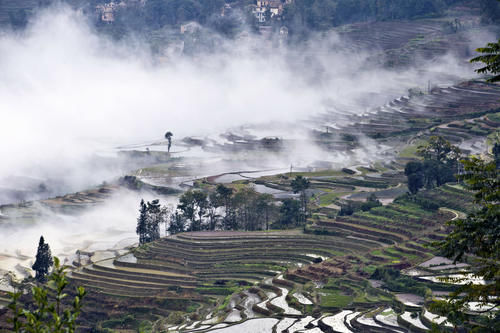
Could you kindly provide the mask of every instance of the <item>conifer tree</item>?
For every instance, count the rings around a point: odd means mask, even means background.
[[[140,245],[144,244],[149,241],[148,240],[148,227],[147,229],[148,212],[147,207],[143,199],[142,199],[140,203],[140,208],[139,210],[140,214],[137,220],[137,225],[136,232],[139,236],[139,241]]]
[[[36,273],[36,277],[35,275],[36,280],[40,282],[44,282],[49,271],[53,264],[53,261],[49,245],[45,242],[43,236],[41,236],[39,242],[35,262],[32,268]]]
[[[162,210],[158,198],[147,203],[147,242],[155,241],[160,238],[160,231],[159,224],[163,222],[164,218],[164,214]]]

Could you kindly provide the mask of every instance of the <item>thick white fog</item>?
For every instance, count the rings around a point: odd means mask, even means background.
[[[243,39],[225,42],[219,51],[193,57],[171,57],[165,60],[152,55],[140,40],[114,42],[96,33],[82,16],[68,8],[56,7],[45,11],[34,17],[24,32],[0,31],[0,187],[9,187],[13,177],[26,176],[37,179],[60,178],[80,189],[120,175],[121,168],[104,168],[91,163],[94,152],[108,152],[117,146],[161,139],[166,130],[173,131],[176,139],[189,135],[217,137],[219,133],[245,125],[257,133],[307,141],[306,128],[315,128],[314,119],[327,112],[335,112],[335,105],[349,105],[352,112],[364,113],[367,109],[366,94],[377,94],[377,104],[405,94],[410,87],[426,87],[429,80],[434,84],[451,83],[448,74],[452,74],[458,79],[472,76],[467,64],[450,56],[422,62],[422,66],[403,70],[389,70],[374,66],[369,57],[374,50],[354,54],[346,48],[347,42],[334,35],[316,39],[299,49],[290,50],[273,46],[259,39]],[[0,252],[14,254],[16,248],[30,257],[41,232],[53,247],[55,254],[81,246],[91,238],[113,242],[118,241],[117,237],[109,238],[115,229],[119,239],[134,236],[135,218],[138,205],[138,195],[127,195],[79,218],[48,216],[26,231],[0,229]],[[292,153],[305,164],[326,153],[303,142]],[[357,153],[358,160],[377,152],[377,147],[368,146]],[[344,158],[334,152],[329,152],[333,160]]]
[[[300,121],[325,112],[325,101],[355,105],[367,93],[378,93],[393,97],[405,94],[408,87],[426,87],[428,80],[439,84],[439,73],[452,73],[461,77],[470,76],[470,69],[450,56],[426,65],[426,73],[419,68],[403,71],[389,71],[372,66],[367,61],[369,52],[353,54],[345,49],[345,42],[335,36],[314,40],[302,50],[291,52],[285,49],[272,48],[256,40],[228,41],[221,51],[192,58],[172,58],[165,63],[158,63],[140,41],[116,43],[96,34],[83,17],[67,8],[58,7],[41,13],[33,19],[26,31],[21,33],[3,32],[0,36],[0,113],[1,153],[0,178],[26,173],[34,175],[57,174],[71,174],[76,182],[85,184],[85,177],[100,177],[100,169],[89,172],[83,160],[97,150],[109,148],[113,145],[160,139],[166,130],[174,131],[176,139],[186,135],[218,134],[228,128],[246,124],[271,124],[284,121],[300,129]],[[307,54],[309,66],[295,66]],[[365,112],[365,105],[357,111]]]

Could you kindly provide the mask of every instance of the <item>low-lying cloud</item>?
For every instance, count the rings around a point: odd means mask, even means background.
[[[246,125],[257,130],[262,123],[272,133],[272,124],[280,124],[280,129],[306,139],[307,129],[317,126],[311,119],[329,113],[329,125],[334,125],[335,113],[341,105],[353,113],[363,113],[369,108],[406,93],[409,87],[418,86],[425,87],[429,79],[434,83],[442,82],[441,73],[469,77],[471,70],[455,57],[445,57],[428,63],[423,67],[400,70],[388,70],[374,65],[369,59],[372,51],[352,53],[338,36],[331,34],[290,50],[284,47],[276,47],[260,39],[251,37],[222,43],[220,50],[191,57],[171,57],[165,62],[150,53],[147,45],[139,40],[116,42],[98,34],[80,14],[66,7],[55,7],[38,14],[23,32],[1,32],[0,37],[0,132],[1,178],[18,175],[46,178],[66,177],[79,186],[99,182],[123,170],[100,168],[87,161],[97,151],[105,151],[117,145],[160,139],[166,130],[174,131],[176,139],[189,135],[216,135],[230,128]]]

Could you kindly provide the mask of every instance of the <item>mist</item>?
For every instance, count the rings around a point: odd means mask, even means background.
[[[177,140],[187,135],[217,135],[224,131],[244,125],[256,129],[264,123],[270,135],[278,136],[281,129],[305,139],[306,121],[325,113],[335,114],[336,105],[349,105],[349,112],[362,113],[368,110],[367,98],[380,104],[405,94],[410,86],[426,87],[428,81],[450,84],[450,73],[456,80],[470,76],[470,68],[457,58],[449,56],[406,70],[388,70],[374,65],[370,59],[373,50],[353,53],[348,47],[349,41],[342,40],[334,34],[315,38],[301,48],[292,51],[252,37],[222,43],[218,51],[192,57],[172,57],[161,63],[144,43],[134,37],[117,42],[97,34],[82,15],[66,7],[54,7],[34,17],[24,32],[3,32],[0,36],[0,132],[2,136],[0,178],[19,175],[46,178],[67,177],[69,182],[82,186],[102,181],[123,170],[119,168],[91,168],[87,160],[98,151],[107,151],[118,145],[161,139],[166,130],[173,131]]]
[[[386,69],[372,58],[379,50],[353,51],[349,42],[332,33],[315,37],[303,45],[292,49],[253,36],[231,40],[222,40],[217,49],[192,56],[166,56],[152,53],[147,43],[132,35],[118,42],[97,33],[84,16],[62,5],[39,12],[23,31],[0,31],[0,157],[0,188],[21,188],[28,178],[35,184],[49,181],[61,193],[81,190],[133,171],[131,165],[116,160],[117,147],[161,142],[167,130],[174,132],[174,152],[182,150],[176,143],[185,136],[207,137],[224,143],[220,134],[228,132],[252,135],[258,138],[269,136],[291,140],[294,144],[286,153],[277,158],[271,154],[263,156],[260,161],[236,161],[240,169],[255,168],[287,168],[291,164],[307,167],[324,160],[341,165],[387,159],[386,148],[367,138],[362,138],[362,147],[349,154],[317,148],[309,137],[311,129],[340,128],[346,124],[345,114],[364,114],[393,99],[407,94],[410,87],[426,88],[429,81],[434,85],[449,85],[472,76],[471,67],[464,60],[450,54],[437,59],[422,59],[414,66],[404,69]],[[17,248],[23,255],[31,256],[40,234],[44,234],[55,255],[89,247],[89,237],[95,241],[110,239],[98,248],[112,248],[118,240],[133,237],[139,194],[127,193],[116,197],[101,207],[76,217],[57,215],[49,212],[26,230],[1,227],[0,232],[0,251],[14,256]],[[234,163],[225,163],[240,157],[221,153],[218,159],[205,163],[201,176],[234,170]],[[198,152],[200,158],[212,156],[200,150],[184,154],[189,157]],[[84,227],[85,237],[79,237],[78,225]]]

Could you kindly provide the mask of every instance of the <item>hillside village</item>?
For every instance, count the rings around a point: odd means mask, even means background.
[[[366,333],[500,332],[500,210],[499,199],[500,177],[500,43],[490,39],[500,34],[500,3],[483,0],[235,0],[67,0],[69,14],[86,18],[65,33],[61,59],[45,66],[40,50],[50,49],[51,36],[36,41],[34,50],[20,47],[35,39],[28,23],[50,1],[0,0],[0,50],[23,65],[24,54],[9,53],[9,45],[32,53],[35,70],[18,72],[0,83],[4,117],[17,132],[43,140],[22,128],[31,121],[44,139],[61,130],[65,133],[51,163],[59,178],[74,170],[76,191],[46,176],[20,175],[24,188],[0,187],[0,332],[133,333]],[[66,48],[73,29],[90,35],[96,49],[74,52],[90,61],[67,59]],[[27,154],[31,170],[41,168],[45,144]],[[24,92],[34,103],[27,108],[16,98]],[[88,163],[76,153],[80,149],[92,157]],[[38,67],[46,67],[50,75],[39,78]],[[9,73],[0,55],[0,73]],[[37,118],[39,105],[49,119]],[[37,243],[24,244],[35,233]],[[58,169],[66,157],[73,162]],[[99,54],[104,44],[113,46]],[[71,66],[84,68],[73,73]]]

